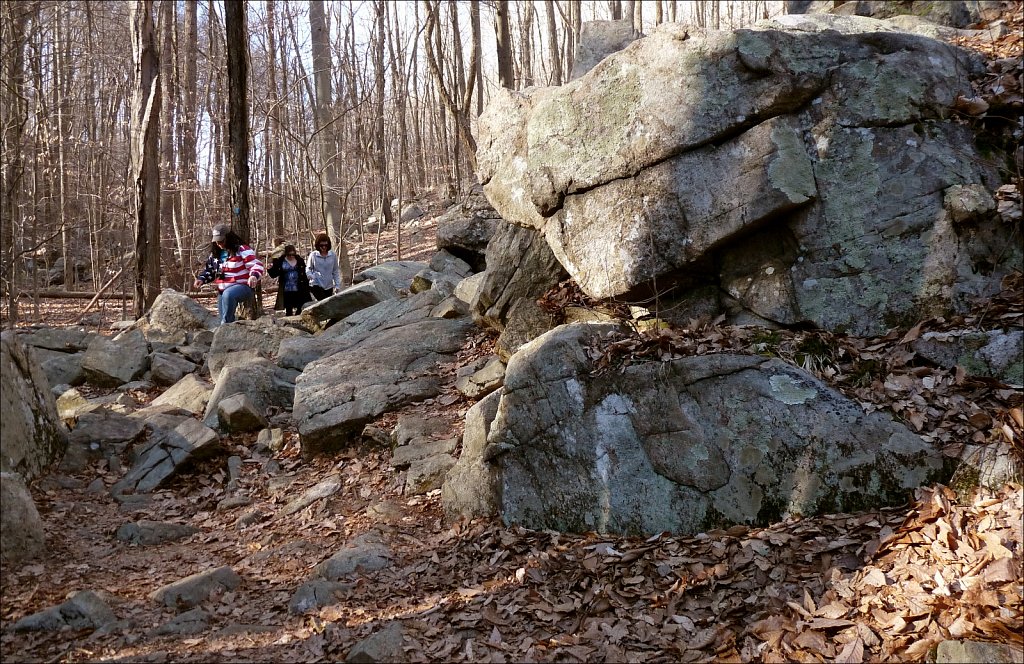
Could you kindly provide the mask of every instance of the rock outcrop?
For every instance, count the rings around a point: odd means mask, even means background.
[[[478,163],[486,194],[504,220],[542,232],[557,259],[590,297],[636,300],[658,293],[664,306],[710,291],[704,309],[729,313],[733,321],[788,325],[810,323],[829,330],[871,335],[930,316],[964,310],[971,298],[995,293],[1001,276],[1021,266],[1022,254],[991,208],[965,214],[950,191],[994,190],[998,175],[977,153],[969,129],[949,119],[958,96],[972,96],[968,75],[983,70],[968,52],[867,17],[785,16],[739,31],[703,31],[669,23],[602,60],[581,78],[559,87],[499,92],[480,120]]]

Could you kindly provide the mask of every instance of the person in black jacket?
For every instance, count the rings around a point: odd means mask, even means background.
[[[275,306],[275,310],[285,310],[287,316],[300,313],[303,304],[311,300],[309,279],[307,275],[305,262],[298,253],[294,245],[288,244],[280,257],[274,259],[268,271],[269,276],[277,278],[279,285]]]

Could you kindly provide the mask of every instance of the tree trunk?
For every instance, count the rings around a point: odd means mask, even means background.
[[[349,283],[351,278],[351,266],[344,242],[345,228],[337,192],[338,188],[336,125],[332,116],[333,97],[332,86],[333,69],[329,47],[329,38],[322,0],[309,0],[309,13],[314,71],[313,76],[316,93],[314,105],[314,116],[320,153],[318,167],[321,186],[321,207],[323,220],[337,253],[343,282]]]
[[[197,130],[197,95],[198,89],[196,59],[195,55],[198,49],[197,2],[186,2],[183,37],[178,43],[178,54],[182,76],[181,86],[182,98],[181,121],[179,127],[179,163],[180,167],[178,183],[179,188],[183,188],[183,195],[180,199],[182,227],[185,238],[182,243],[182,266],[190,266],[194,241],[197,208],[196,198],[199,185],[198,178],[196,142]]]
[[[169,175],[175,173],[174,131],[177,125],[174,115],[175,105],[173,30],[176,19],[175,3],[171,0],[162,0],[161,5],[160,32],[161,36],[160,59],[162,101],[160,142],[161,162],[161,173]],[[164,267],[172,277],[171,284],[182,285],[184,281],[179,271],[182,264],[184,240],[179,218],[174,213],[176,207],[175,202],[178,196],[178,189],[171,176],[166,178],[161,194],[160,213],[165,233],[170,230],[172,235],[164,245],[166,249],[162,251]]]
[[[509,89],[514,89],[514,83],[512,65],[511,33],[509,22],[509,5],[508,0],[496,0],[496,24],[495,28],[496,38],[496,53],[500,86]]]
[[[551,78],[550,85],[559,85],[563,83],[563,78],[556,26],[554,0],[546,0],[547,10],[547,20],[549,55],[551,62]]]
[[[0,92],[0,128],[2,132],[2,188],[0,192],[0,242],[3,251],[0,281],[7,296],[8,316],[8,326],[13,329],[18,320],[17,293],[17,263],[20,256],[15,242],[16,228],[22,229],[19,196],[24,167],[22,138],[28,115],[27,101],[24,95],[24,51],[26,44],[26,27],[28,16],[38,10],[37,3],[4,3],[2,9],[2,41],[5,46],[2,65],[5,85]]]
[[[155,46],[152,12],[152,0],[134,0],[129,7],[132,47],[135,69],[135,81],[131,118],[131,153],[134,209],[136,221],[136,273],[134,295],[134,314],[137,319],[148,310],[159,293],[160,283],[160,256],[159,252],[160,226],[159,209],[160,178],[158,156],[159,121],[161,94],[159,76],[159,61]],[[66,267],[70,262],[73,271],[73,260],[66,256]]]

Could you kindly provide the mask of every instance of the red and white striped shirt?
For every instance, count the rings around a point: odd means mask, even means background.
[[[221,257],[212,256],[205,269],[197,278],[207,284],[211,281],[222,291],[235,284],[245,284],[251,275],[261,279],[265,271],[264,265],[258,258],[254,251],[248,245],[240,245],[236,253],[232,255],[225,251]]]

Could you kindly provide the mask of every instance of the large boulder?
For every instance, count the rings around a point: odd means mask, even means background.
[[[164,289],[157,297],[146,317],[146,331],[151,340],[161,340],[160,337],[175,338],[180,335],[187,335],[198,331],[214,329],[218,323],[218,317],[195,300],[182,293],[169,289]]]
[[[212,343],[207,360],[211,376],[217,376],[228,361],[228,356],[233,353],[244,352],[250,353],[252,358],[260,357],[271,358],[276,355],[282,341],[290,338],[308,336],[300,330],[271,322],[270,318],[263,318],[254,321],[240,320],[230,324],[220,326],[215,330]]]
[[[720,354],[633,365],[619,371],[595,372],[600,342],[617,327],[609,324],[562,325],[525,346],[510,360],[498,410],[489,432],[483,460],[498,466],[502,513],[506,522],[573,532],[592,531],[648,535],[665,531],[688,535],[731,524],[765,525],[792,515],[857,511],[902,503],[915,487],[948,479],[949,471],[939,451],[881,412],[870,413],[804,371],[773,358]]]
[[[810,323],[832,330],[872,334],[926,317],[964,309],[972,297],[994,293],[1002,276],[1022,264],[1021,251],[988,213],[960,223],[952,187],[995,188],[998,175],[976,151],[969,129],[948,119],[958,96],[972,96],[969,75],[983,72],[979,61],[965,51],[867,17],[785,16],[740,31],[703,31],[669,23],[609,56],[580,78],[560,87],[498,92],[480,121],[478,164],[486,194],[505,220],[541,231],[561,264],[590,297],[636,300],[676,288],[681,298],[692,289],[721,290],[735,310],[775,324]],[[766,235],[774,241],[771,251],[759,240]]]
[[[439,364],[452,361],[456,352],[461,348],[473,324],[464,319],[425,318],[408,324],[384,329],[348,348],[308,364],[296,382],[293,416],[298,423],[302,450],[305,455],[336,450],[349,444],[371,419],[408,403],[436,396],[440,392],[441,380],[434,370]]]
[[[218,375],[213,391],[208,400],[203,417],[204,424],[214,428],[220,426],[219,406],[222,401],[234,395],[244,394],[252,406],[258,413],[266,415],[269,409],[287,410],[292,407],[295,391],[295,381],[299,372],[277,366],[265,359],[238,366],[223,367]]]
[[[67,447],[68,433],[57,412],[55,398],[37,361],[11,330],[0,334],[0,440],[0,472],[18,472],[27,482],[38,478],[46,467],[60,459]]]
[[[43,554],[45,546],[43,525],[33,500],[21,476],[16,473],[0,472],[0,559],[5,567],[33,560]]]
[[[417,261],[388,261],[370,267],[354,275],[352,283],[360,283],[365,281],[374,280],[386,281],[396,290],[409,290],[413,277],[421,270],[426,267],[425,263]]]
[[[501,218],[480,191],[474,190],[468,194],[464,200],[452,206],[436,220],[436,245],[438,249],[445,250],[465,261],[476,271],[483,271],[486,267],[485,255],[487,246]]]

